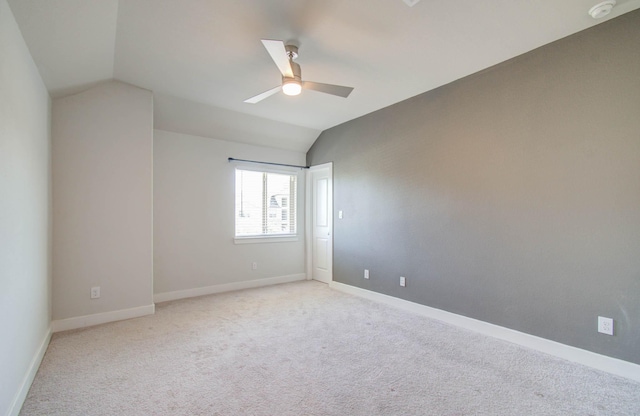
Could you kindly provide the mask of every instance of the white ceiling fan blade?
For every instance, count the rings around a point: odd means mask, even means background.
[[[279,40],[264,40],[263,38],[262,42],[267,51],[279,69],[283,76],[288,77],[294,77],[293,72],[288,55],[286,51],[285,46],[283,42]]]
[[[277,86],[269,90],[250,98],[244,101],[246,103],[250,103],[254,104],[259,102],[273,95],[281,90],[281,86]]]
[[[347,98],[354,88],[336,85],[304,81],[303,84],[303,88],[338,96],[345,98]]]

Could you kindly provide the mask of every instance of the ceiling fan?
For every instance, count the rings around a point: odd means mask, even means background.
[[[255,104],[282,90],[285,95],[296,95],[300,94],[302,89],[312,90],[345,98],[349,96],[353,88],[343,86],[306,81],[302,81],[300,65],[293,61],[298,57],[298,47],[290,44],[286,45],[281,40],[264,40],[263,38],[262,42],[271,57],[282,74],[282,84],[246,100],[243,102]]]

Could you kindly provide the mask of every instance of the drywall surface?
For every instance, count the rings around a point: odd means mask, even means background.
[[[23,39],[6,0],[0,0],[0,335],[0,414],[5,415],[18,410],[29,386],[27,379],[41,347],[48,335],[50,322],[50,210],[50,103],[49,96]]]
[[[334,210],[344,210],[344,219],[334,221],[334,280],[434,307],[624,360],[640,364],[640,122],[640,11],[636,11],[546,46],[469,77],[325,131],[306,155],[309,165],[334,162]],[[598,315],[615,319],[615,336],[602,335],[596,332]],[[407,277],[407,288],[399,287],[399,276]],[[370,280],[362,279],[364,268],[370,269]]]
[[[75,95],[54,99],[52,111],[53,205],[54,224],[53,235],[53,318],[57,320],[152,305],[152,150],[153,143],[152,94],[148,91],[118,82],[110,82]],[[90,300],[90,289],[94,286],[101,286],[101,298]]]
[[[165,293],[224,284],[304,273],[304,172],[300,171],[298,194],[298,241],[288,242],[244,244],[234,244],[235,170],[237,163],[228,163],[228,157],[289,164],[304,165],[305,157],[303,153],[237,143],[159,130],[155,130],[154,137],[154,293]],[[252,269],[252,262],[257,262],[257,269]]]

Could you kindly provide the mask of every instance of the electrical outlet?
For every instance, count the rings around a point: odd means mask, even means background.
[[[90,298],[92,299],[96,299],[100,298],[100,287],[92,287],[90,293]]]
[[[364,279],[369,279],[369,271],[370,270],[366,269],[364,271]]]
[[[400,286],[402,287],[406,287],[406,278],[404,276],[400,276]]]
[[[257,262],[252,262],[252,270],[257,270],[258,266]]]
[[[614,333],[614,323],[613,319],[599,316],[598,319],[598,332],[601,333],[609,335],[613,335]]]

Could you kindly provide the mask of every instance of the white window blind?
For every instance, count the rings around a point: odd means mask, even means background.
[[[259,171],[236,168],[235,201],[235,237],[285,236],[296,235],[296,206],[297,174],[278,173],[266,171]]]

